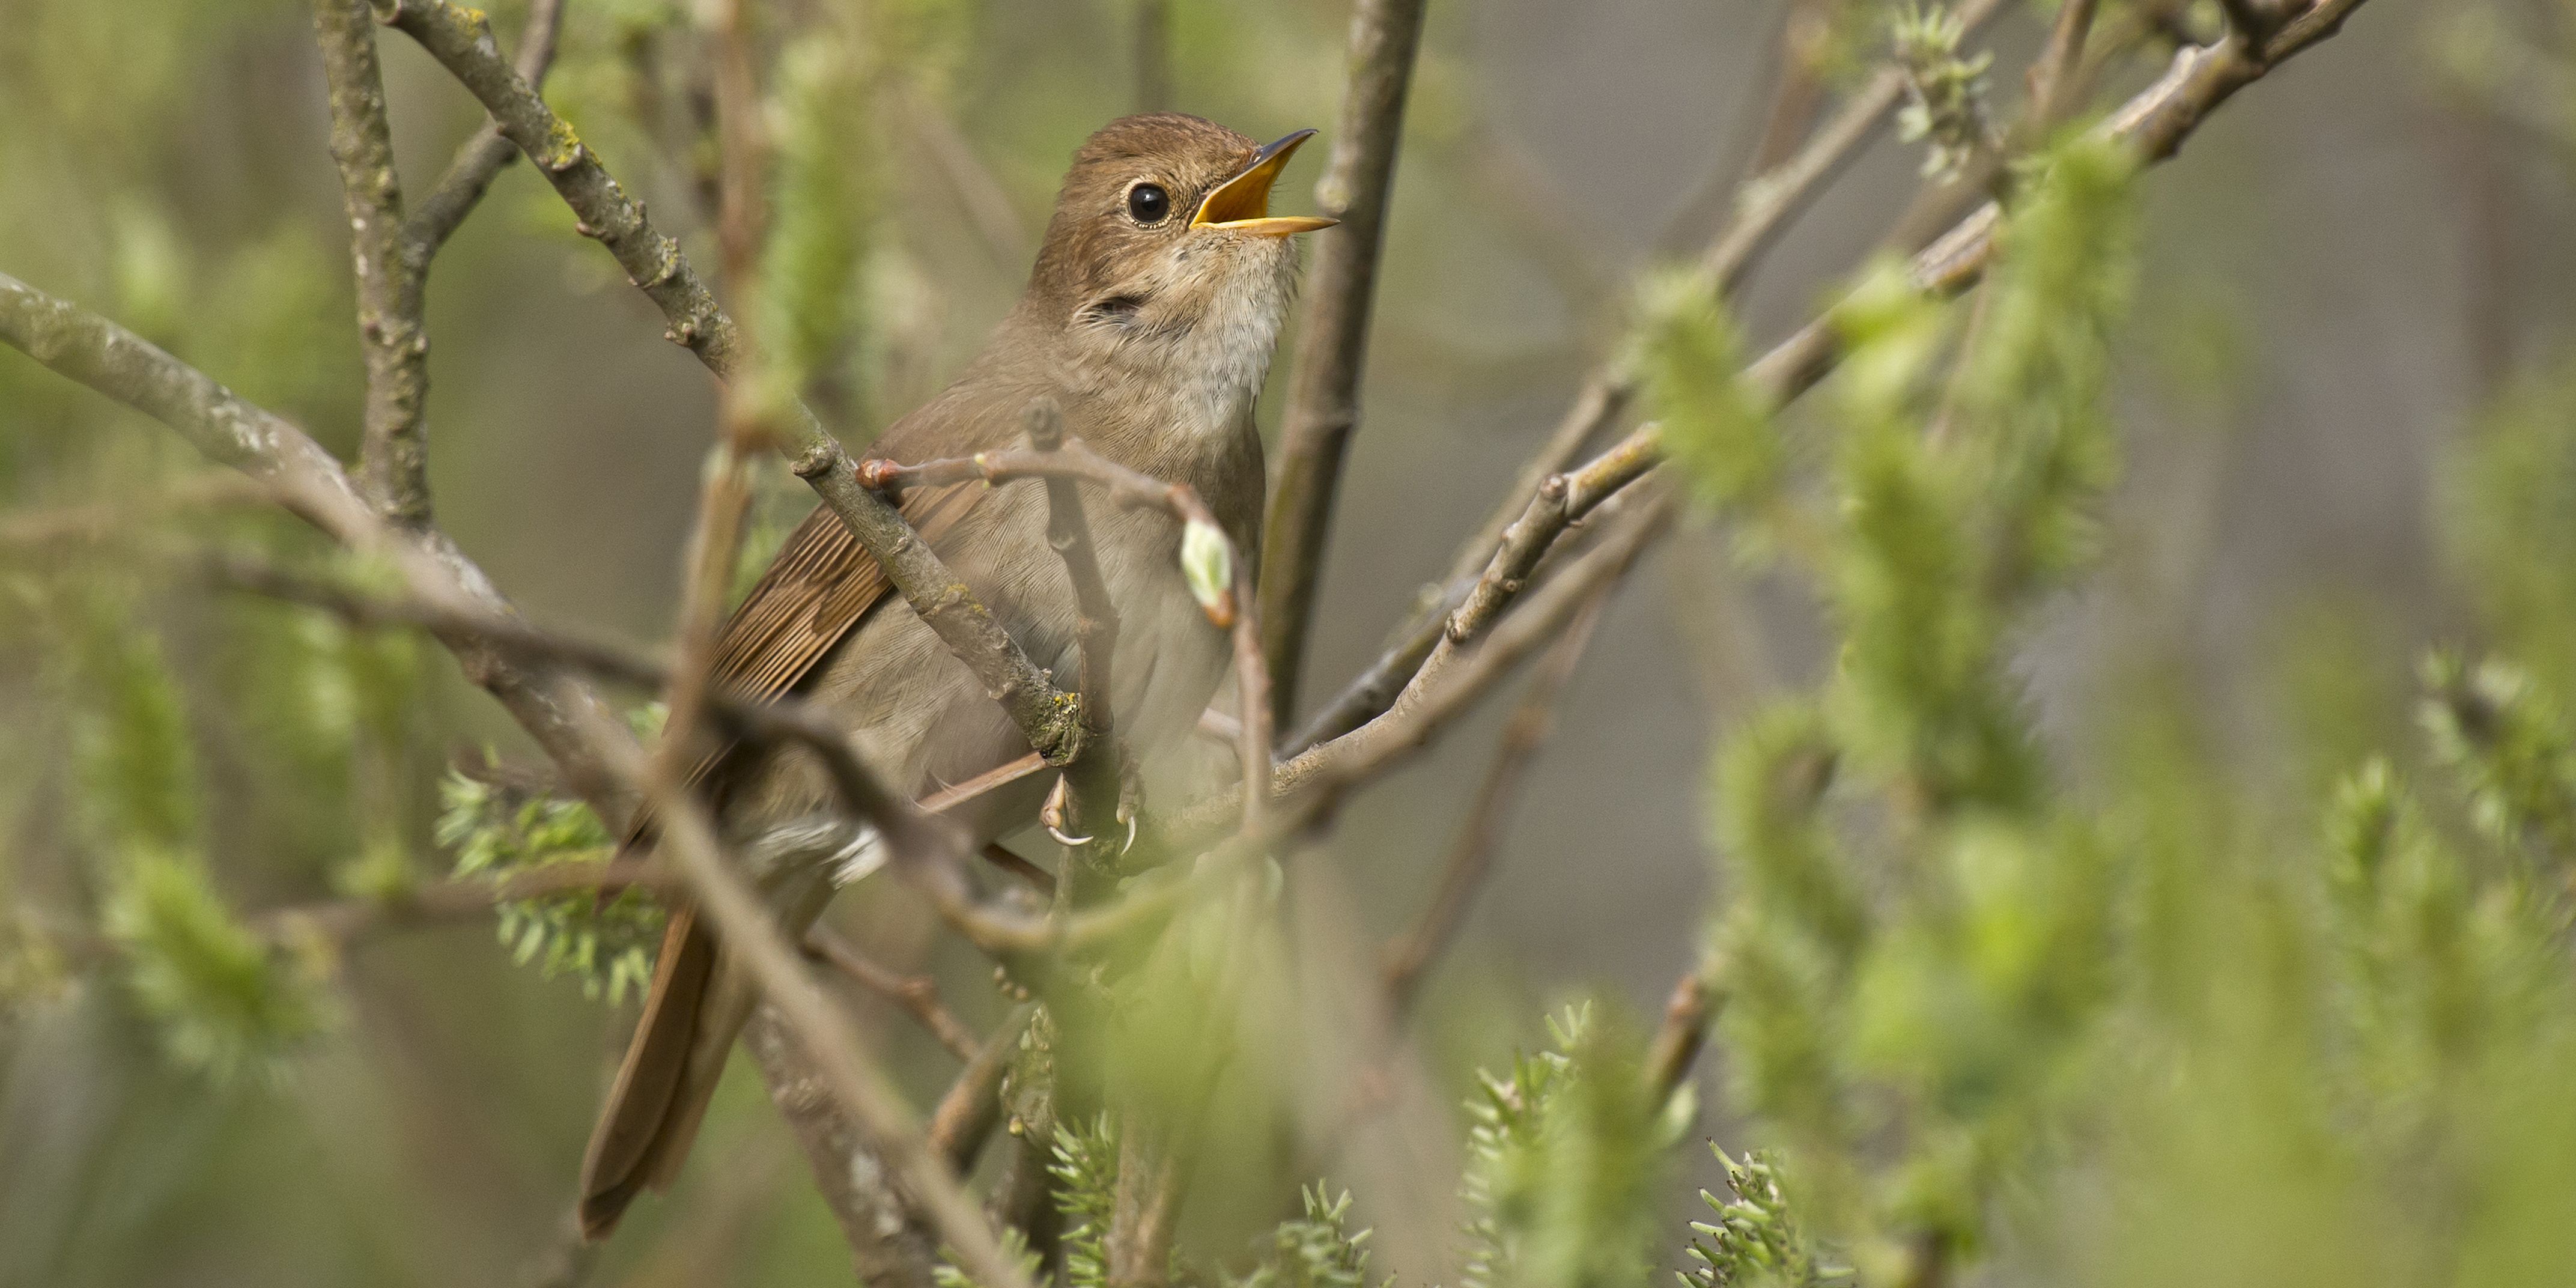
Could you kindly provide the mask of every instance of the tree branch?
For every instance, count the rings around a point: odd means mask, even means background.
[[[1531,573],[1559,534],[1606,498],[1654,467],[1661,459],[1660,425],[1647,423],[1580,469],[1545,479],[1521,516],[1506,530],[1484,572],[1447,618],[1441,634],[1396,706],[1438,674],[1462,645],[1476,638],[1525,587]],[[2272,47],[2259,57],[2232,36],[2212,47],[2182,49],[2166,75],[2126,103],[2102,128],[2108,137],[2127,141],[2144,165],[2170,157],[2208,113],[2283,59],[2330,33],[2361,0],[2321,0],[2311,11],[2285,28]],[[1840,358],[1835,312],[1830,311],[1748,366],[1743,378],[1756,397],[1772,407],[1791,401],[1823,378]],[[1977,280],[1991,261],[2002,220],[2001,207],[1989,201],[1914,258],[1911,270],[1916,287],[1930,294],[1954,294]]]
[[[344,545],[391,559],[418,596],[442,610],[508,618],[511,610],[487,579],[444,535],[432,530],[406,534],[383,523],[332,456],[291,423],[247,401],[128,330],[0,273],[0,338],[51,369],[168,424],[201,452],[265,485],[285,507]],[[468,679],[492,693],[566,773],[569,784],[614,824],[626,814],[628,801],[575,734],[577,720],[602,709],[586,685],[549,670],[526,670],[478,638],[441,630],[440,638],[455,653]]]
[[[1461,548],[1437,598],[1426,598],[1381,657],[1316,713],[1280,750],[1290,756],[1346,733],[1386,710],[1441,641],[1446,619],[1472,590],[1510,528],[1551,476],[1569,467],[1584,444],[1616,421],[1634,399],[1637,378],[1624,361],[1612,361],[1589,376],[1563,418],[1483,524]],[[1905,80],[1901,69],[1882,68],[1786,165],[1755,176],[1740,188],[1735,215],[1701,255],[1696,269],[1704,288],[1731,296],[1761,255],[1832,180],[1846,169],[1903,97]],[[1970,0],[1958,14],[1971,33],[2000,10],[2002,0]]]
[[[756,742],[795,742],[819,758],[851,813],[878,827],[890,846],[895,871],[922,892],[963,937],[994,954],[1055,948],[1063,935],[1033,919],[977,899],[966,880],[967,839],[961,831],[935,817],[1025,775],[1029,767],[1016,764],[938,793],[915,805],[888,789],[858,757],[841,727],[792,694],[754,701],[718,685],[702,695],[707,708],[731,733]],[[464,606],[444,605],[417,594],[404,597],[366,594],[237,559],[216,557],[205,560],[207,574],[220,583],[319,607],[361,626],[418,626],[516,661],[577,667],[617,682],[655,689],[669,685],[675,668],[657,654],[612,642],[545,631],[512,617]]]
[[[1524,772],[1550,734],[1557,700],[1588,646],[1608,598],[1605,585],[1549,647],[1522,698],[1508,718],[1493,759],[1451,847],[1432,899],[1412,928],[1386,946],[1382,978],[1391,1012],[1399,1018],[1410,1010],[1430,967],[1454,938],[1475,893],[1490,870]]]
[[[312,935],[341,945],[370,934],[436,924],[488,913],[496,904],[585,891],[612,893],[633,886],[667,886],[667,878],[656,875],[649,862],[635,858],[607,861],[558,862],[496,878],[465,878],[432,882],[391,896],[350,898],[271,909],[253,918],[253,924],[273,937]]]
[[[1023,1003],[1015,1007],[980,1047],[971,1051],[967,1063],[933,1112],[929,1134],[931,1147],[960,1175],[970,1174],[978,1154],[1000,1115],[999,1088],[1038,1009],[1035,1003]]]
[[[399,525],[419,528],[431,519],[424,417],[427,384],[428,339],[423,319],[423,284],[429,261],[428,249],[404,236],[401,190],[393,155],[374,32],[365,0],[315,0],[315,25],[328,89],[331,152],[339,170],[349,224],[361,339],[367,373],[359,472],[361,489],[378,510]]]
[[[665,335],[687,348],[722,380],[742,374],[741,334],[673,240],[658,231],[577,136],[499,55],[484,19],[443,0],[373,0],[378,19],[409,34],[482,102],[507,138],[531,158],[577,217],[576,230],[601,242],[672,325]],[[858,485],[847,452],[799,401],[787,401],[780,450],[877,561],[909,604],[973,673],[1049,763],[1067,764],[1080,750],[1083,725],[1078,699],[1056,689],[999,622],[888,504]]]
[[[962,1060],[973,1060],[983,1044],[949,1009],[940,998],[936,982],[927,976],[907,976],[866,958],[838,934],[820,927],[809,933],[803,947],[806,956],[830,966],[840,974],[907,1011],[947,1049]]]
[[[1407,94],[1419,43],[1425,0],[1360,0],[1352,16],[1349,77],[1329,164],[1317,193],[1320,210],[1341,223],[1321,236],[1310,284],[1312,302],[1298,337],[1290,398],[1282,420],[1280,458],[1264,536],[1265,563],[1258,581],[1262,615],[1270,622],[1262,644],[1273,665],[1273,722],[1283,722],[1293,714],[1310,614],[1349,438],[1354,430],[1379,258]]]
[[[436,254],[479,203],[501,170],[520,153],[503,135],[496,124],[487,118],[462,146],[427,197],[422,199],[403,227],[404,238],[426,256]],[[533,0],[514,63],[518,75],[533,87],[542,88],[557,48],[565,0]]]

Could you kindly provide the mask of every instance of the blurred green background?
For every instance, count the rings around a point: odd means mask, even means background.
[[[509,724],[436,650],[199,586],[152,552],[187,542],[306,552],[293,528],[211,495],[175,437],[11,353],[0,354],[0,518],[80,507],[156,535],[144,552],[9,530],[0,570],[0,1285],[508,1283],[553,1250],[591,1112],[629,1020],[569,978],[515,965],[486,918],[243,959],[204,894],[251,913],[449,870],[434,834],[446,764],[487,744],[524,759]],[[2575,306],[2576,10],[2542,0],[2376,0],[2340,36],[2249,91],[2139,186],[2137,269],[2105,399],[2126,466],[2103,508],[2100,566],[2011,625],[2008,670],[2078,813],[2142,810],[2194,899],[2243,905],[2167,948],[2294,974],[2315,966],[2262,909],[2303,926],[2324,803],[2374,749],[2407,771],[2442,752],[2413,728],[2428,645],[2510,649],[2544,695],[2576,682],[2576,471],[2565,337]],[[1434,4],[1393,206],[1364,407],[1319,609],[1308,699],[1361,668],[1623,330],[1635,276],[1698,245],[1758,123],[1784,6],[1767,0]],[[1661,547],[1615,606],[1513,811],[1498,870],[1428,995],[1397,1105],[1328,1164],[1403,1283],[1449,1282],[1468,1071],[1548,1043],[1539,1016],[1580,989],[1646,1017],[1711,934],[1710,758],[1773,698],[1826,676],[1839,636],[1814,594],[1701,519]],[[309,9],[271,0],[0,1],[0,269],[115,318],[348,454],[364,375]],[[1066,157],[1092,128],[1138,105],[1133,6],[1120,0],[799,0],[759,6],[781,44],[782,166],[845,219],[823,230],[809,390],[853,443],[939,388],[1012,302]],[[439,258],[430,281],[432,461],[438,519],[532,617],[660,639],[715,405],[709,380],[523,163]],[[1992,1274],[2124,1282],[2540,1282],[2576,1262],[2446,1256],[2441,1236],[2321,1256],[2392,1209],[2383,1179],[2339,1189],[2347,1113],[2259,1039],[2287,1023],[2252,986],[2183,1074],[2058,1069],[2142,1115],[2088,1164],[2026,1174],[1992,1199],[2021,1223]],[[1500,720],[1500,703],[1348,809],[1330,843],[1289,862],[1283,1097],[1325,1115],[1376,1047],[1344,1005],[1376,944],[1415,916]],[[739,1060],[679,1191],[639,1210],[590,1274],[600,1284],[840,1282],[848,1255],[747,1063]],[[658,220],[710,265],[700,15],[656,0],[571,0],[549,96]],[[1339,3],[1173,0],[1173,104],[1262,138],[1335,121],[1348,10]],[[2373,1075],[2487,1098],[2468,1127],[2437,1107],[2387,1141],[2569,1140],[2561,957],[2550,983],[2462,1023],[2548,1032],[2468,1078],[2388,1063]],[[1882,140],[1762,266],[1736,317],[1756,345],[1809,317],[1913,191],[1920,147]],[[880,881],[840,899],[833,920],[880,961],[934,975],[972,1025],[1002,1014],[988,965],[944,939],[906,892]],[[2510,1194],[2394,1187],[2428,1226],[2576,1227],[2575,1157],[2461,1168]],[[180,935],[237,972],[242,1013],[200,1033],[156,1009],[151,977],[88,969],[123,928]],[[381,40],[399,161],[416,195],[480,119],[470,98],[405,39]],[[1272,1219],[1314,1151],[1247,1128],[1191,1217],[1220,1254]],[[919,1104],[939,1094],[954,1062],[896,1010],[852,995]],[[1805,1126],[1709,1061],[1698,1133],[1742,1140],[1747,1117]],[[1654,1264],[1680,1266],[1690,1187],[1723,1179],[1693,1145],[1672,1170]],[[2044,5],[1997,23],[1998,69],[2017,69],[2045,27]],[[763,512],[773,530],[802,513],[802,489],[775,469]],[[2444,694],[2511,706],[2511,683],[2434,674]],[[2182,1180],[2120,1200],[2123,1169]],[[1282,208],[1303,210],[1313,159],[1291,171]],[[285,1039],[289,1054],[235,1047],[242,1031]]]

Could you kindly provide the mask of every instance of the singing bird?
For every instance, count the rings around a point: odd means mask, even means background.
[[[1250,562],[1264,493],[1264,465],[1252,411],[1297,282],[1295,234],[1331,225],[1327,218],[1268,215],[1269,190],[1309,129],[1266,145],[1193,116],[1163,113],[1120,118],[1093,134],[1075,153],[1023,295],[960,378],[886,431],[870,455],[907,463],[1014,446],[1033,402],[1052,399],[1068,433],[1129,468],[1195,488]],[[719,682],[758,696],[797,692],[846,727],[870,766],[919,796],[1025,758],[1029,744],[966,669],[907,606],[833,513],[819,507],[792,535],[722,631],[714,664]],[[604,1237],[640,1190],[665,1188],[677,1172],[755,997],[750,980],[685,906],[672,910],[651,989],[585,1156],[580,1217],[586,1236]],[[1213,694],[1228,660],[1229,641],[1201,612],[1178,567],[1182,528],[1165,514],[1088,506],[1096,551],[1120,619],[1110,678],[1113,728],[1139,755],[1186,733]],[[878,842],[839,820],[829,782],[809,753],[787,748],[724,752],[701,778],[730,849],[745,861],[788,934],[801,937],[838,886],[876,866]],[[1040,665],[1067,679],[1079,674],[1074,593],[1048,537],[1044,486],[1028,482],[913,488],[900,501],[905,515]],[[983,841],[1026,825],[1045,786],[1034,777],[977,798],[953,813]]]

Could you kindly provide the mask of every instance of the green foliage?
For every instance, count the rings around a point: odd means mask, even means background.
[[[2079,1075],[2116,984],[2105,946],[2117,942],[2124,856],[2088,815],[2061,806],[2007,663],[2016,618],[2084,563],[2092,547],[2089,511],[2112,475],[2110,426],[2102,410],[2109,332],[2127,302],[2126,159],[2077,139],[2042,160],[2002,236],[2000,262],[1965,317],[1925,300],[1891,267],[1864,285],[1837,319],[1851,352],[1839,377],[1829,483],[1839,502],[1808,556],[1841,637],[1840,663],[1815,699],[1788,702],[1741,730],[1719,756],[1714,803],[1732,904],[1718,922],[1714,957],[1739,1105],[1758,1114],[1794,1158],[1800,1184],[1783,1191],[1769,1158],[1758,1175],[1736,1167],[1741,1223],[1701,1252],[1703,1281],[1817,1276],[1809,1245],[1761,1242],[1803,1228],[1849,1242],[1862,1280],[1910,1278],[1925,1257],[1974,1256],[2009,1179],[2050,1165],[2064,1088]],[[1912,47],[1926,58],[1954,36],[1944,21],[1917,21]],[[1949,84],[1966,84],[1974,69],[1952,66]]]
[[[2450,567],[2503,647],[2557,690],[2576,682],[2576,643],[2564,626],[2576,617],[2576,509],[2566,502],[2576,491],[2576,357],[2567,357],[2542,372],[2516,380],[2477,421],[2443,469],[2438,526]]]
[[[1039,1279],[1043,1260],[1028,1248],[1026,1235],[1015,1226],[1006,1226],[1001,1230],[1000,1241],[1004,1254],[1020,1267],[1022,1273],[1034,1282]],[[954,1250],[943,1246],[941,1259],[932,1268],[932,1279],[937,1288],[981,1288],[975,1280],[953,1263]]]
[[[1640,354],[1648,402],[1660,420],[1665,450],[1696,483],[1704,499],[1713,505],[1759,507],[1771,499],[1786,463],[1786,453],[1761,404],[1740,377],[1739,339],[1721,301],[1690,274],[1673,274],[1650,284],[1643,311],[1648,319]]]
[[[1625,1024],[1596,1019],[1588,1006],[1548,1021],[1555,1049],[1517,1058],[1505,1078],[1479,1073],[1479,1093],[1469,1101],[1469,1159],[1463,1194],[1471,1209],[1468,1261],[1461,1281],[1469,1285],[1562,1284],[1590,1287],[1641,1282],[1652,1254],[1667,1129],[1643,1072],[1641,1043]]]
[[[662,910],[640,889],[629,888],[607,896],[581,891],[503,902],[498,907],[498,936],[522,965],[534,961],[548,978],[569,974],[578,979],[586,996],[619,1003],[630,986],[640,989],[648,983],[664,919]],[[603,861],[615,852],[614,840],[586,804],[541,796],[526,798],[457,772],[442,783],[443,808],[435,838],[455,851],[455,876],[499,879],[553,864]]]
[[[1234,1281],[1238,1288],[1372,1288],[1367,1279],[1368,1253],[1364,1246],[1371,1232],[1365,1229],[1354,1233],[1346,1228],[1352,1199],[1346,1190],[1338,1199],[1327,1202],[1327,1185],[1319,1181],[1312,1189],[1300,1188],[1303,1217],[1283,1222],[1274,1231],[1268,1257],[1250,1274]],[[1388,1288],[1395,1277],[1391,1274],[1373,1288]]]
[[[779,66],[774,214],[761,268],[764,356],[771,395],[782,400],[799,393],[851,348],[859,322],[860,270],[866,255],[875,192],[882,186],[870,170],[876,142],[864,65],[850,38],[829,33],[803,39],[783,52]]]
[[[2472,667],[2450,653],[2435,653],[2425,663],[2422,718],[2436,761],[2453,772],[2463,789],[2472,820],[2488,835],[2506,843],[2527,840],[2561,863],[2576,859],[2576,752],[2558,708],[2519,666],[2493,659]]]
[[[1890,35],[1895,57],[1908,73],[1908,100],[1897,116],[1900,139],[1931,143],[1921,172],[1927,176],[1956,176],[1979,150],[1990,147],[1983,102],[1985,74],[1993,61],[1990,51],[1963,58],[1958,51],[1965,33],[1963,20],[1946,7],[1921,8],[1910,2],[1891,16]]]
[[[1048,1171],[1057,1181],[1056,1202],[1066,1224],[1060,1239],[1066,1288],[1100,1288],[1107,1283],[1108,1262],[1105,1244],[1114,1213],[1119,1153],[1119,1141],[1109,1116],[1104,1112],[1089,1125],[1058,1125]]]
[[[1779,1157],[1774,1151],[1755,1150],[1739,1162],[1712,1143],[1711,1149],[1724,1168],[1733,1200],[1723,1200],[1703,1189],[1699,1197],[1718,1216],[1716,1222],[1692,1222],[1695,1237],[1687,1251],[1697,1266],[1674,1272],[1685,1288],[1802,1288],[1849,1283],[1851,1270],[1822,1260],[1792,1214],[1778,1176]]]
[[[174,1060],[223,1080],[282,1078],[286,1052],[324,1027],[326,1011],[315,962],[292,960],[236,921],[211,886],[201,864],[166,853],[141,852],[127,857],[114,879],[103,906],[102,925],[121,951],[125,983],[139,1010],[155,1023]]]
[[[91,628],[77,645],[84,701],[77,709],[71,746],[92,836],[106,844],[132,844],[173,851],[193,846],[198,825],[197,766],[178,682],[171,672],[155,636],[130,630],[131,621],[106,602],[95,600],[87,606]]]

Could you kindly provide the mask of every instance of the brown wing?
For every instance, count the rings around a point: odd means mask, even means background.
[[[886,574],[830,508],[819,505],[791,534],[719,633],[710,670],[715,683],[741,696],[765,701],[793,691],[891,588]],[[933,542],[958,523],[988,489],[979,482],[910,490],[898,507],[924,540]],[[689,785],[719,792],[736,745],[729,743],[709,751],[692,769]],[[650,839],[654,822],[649,811],[638,811],[625,840],[630,848]]]
[[[720,633],[712,668],[717,681],[748,697],[769,698],[791,691],[890,588],[884,572],[833,512],[820,506],[796,529]],[[917,490],[907,494],[899,508],[924,539],[934,542],[969,510],[986,489],[977,482]]]

